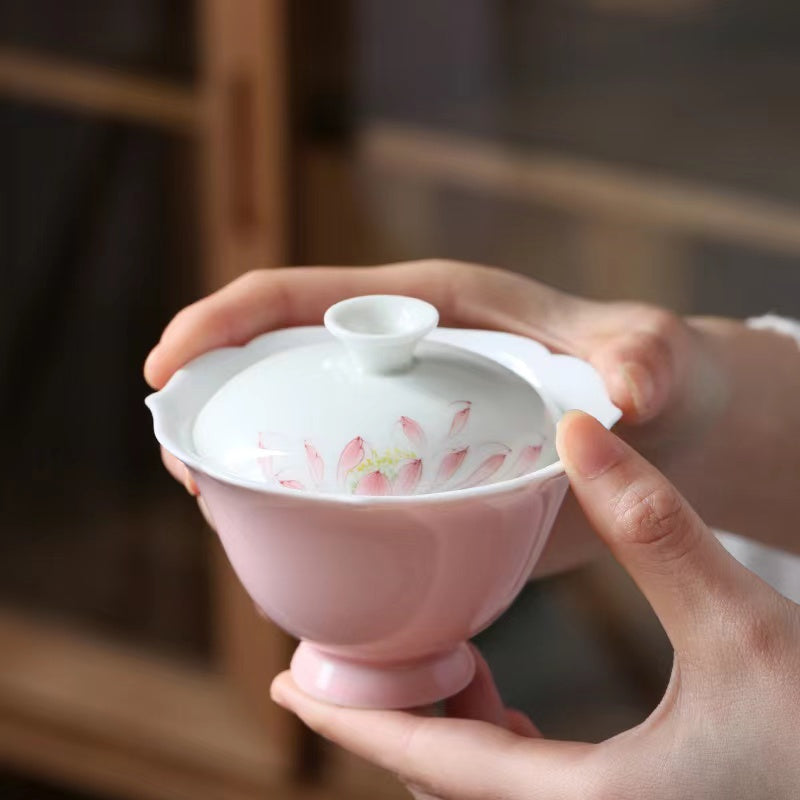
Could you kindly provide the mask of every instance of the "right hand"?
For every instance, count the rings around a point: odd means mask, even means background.
[[[419,800],[483,800],[487,798],[569,800],[596,798],[664,800],[795,799],[800,797],[800,732],[797,723],[800,700],[800,607],[784,598],[735,561],[666,478],[589,416],[573,412],[559,422],[558,449],[574,490],[598,534],[647,597],[675,648],[674,668],[662,701],[644,722],[598,744],[545,739],[521,713],[505,709],[484,663],[480,661],[474,684],[447,704],[448,719],[400,711],[351,709],[322,703],[301,692],[287,671],[273,681],[272,699],[295,713],[318,733],[401,778]]]

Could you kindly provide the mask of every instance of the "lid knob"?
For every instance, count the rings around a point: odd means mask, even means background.
[[[324,323],[329,332],[345,345],[359,368],[366,372],[381,373],[402,371],[412,366],[414,353],[417,343],[437,326],[439,317],[436,308],[427,302],[415,298],[393,295],[373,295],[358,297],[342,301],[330,307],[325,314]]]

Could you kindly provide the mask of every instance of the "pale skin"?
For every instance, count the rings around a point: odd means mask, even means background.
[[[630,447],[583,414],[569,414],[559,426],[558,447],[573,488],[539,572],[574,566],[605,545],[630,573],[657,612],[675,648],[675,668],[663,702],[642,725],[598,745],[546,741],[521,713],[504,709],[484,663],[471,686],[448,704],[449,718],[431,718],[423,714],[346,710],[320,704],[300,693],[286,673],[275,680],[272,696],[325,736],[400,775],[420,798],[654,798],[793,798],[800,795],[800,610],[730,558],[701,520],[790,550],[800,550],[798,477],[800,473],[800,352],[792,339],[723,319],[681,319],[661,310],[636,303],[599,303],[569,296],[525,278],[484,267],[433,261],[369,269],[302,269],[253,272],[179,313],[147,360],[144,375],[158,389],[184,362],[214,347],[244,343],[257,334],[281,326],[319,323],[326,307],[345,297],[370,293],[406,293],[430,300],[441,310],[443,324],[506,330],[538,339],[554,349],[587,358],[601,371],[612,398],[624,413],[619,435],[667,474],[660,473]],[[165,453],[165,465],[196,494],[183,466]]]

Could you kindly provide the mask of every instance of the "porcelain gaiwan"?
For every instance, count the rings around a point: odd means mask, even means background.
[[[396,708],[425,705],[456,693],[471,680],[475,664],[465,641],[489,624],[512,603],[542,552],[568,483],[554,446],[556,420],[564,411],[578,407],[610,427],[620,416],[593,367],[575,358],[550,354],[542,345],[522,337],[496,332],[437,328],[437,310],[421,300],[398,296],[369,296],[345,300],[327,310],[324,327],[291,328],[264,334],[243,347],[210,351],[178,371],[163,390],[148,397],[158,441],[191,469],[233,568],[257,605],[278,624],[302,640],[291,663],[299,687],[323,700],[350,706]]]

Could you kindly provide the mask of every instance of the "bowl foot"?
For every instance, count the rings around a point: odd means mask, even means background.
[[[404,663],[384,664],[357,662],[333,655],[308,642],[302,642],[294,653],[291,666],[292,676],[299,687],[308,694],[329,703],[350,707],[392,709],[409,708],[428,705],[453,695],[465,687],[473,677],[475,670],[475,659],[466,643],[462,643],[453,649],[427,658]]]

